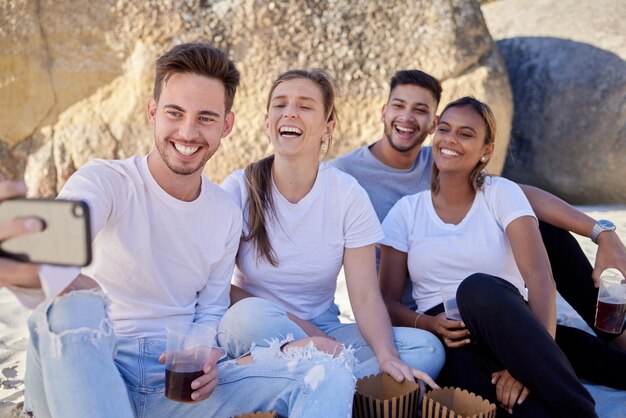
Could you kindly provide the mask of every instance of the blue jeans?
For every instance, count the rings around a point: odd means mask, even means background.
[[[236,360],[223,361],[218,365],[219,384],[208,399],[194,403],[173,402],[164,396],[165,366],[157,361],[165,347],[165,342],[155,338],[116,339],[106,312],[106,298],[95,292],[79,291],[56,299],[51,305],[34,311],[29,320],[31,338],[28,350],[26,377],[26,408],[32,410],[37,417],[117,417],[227,417],[260,410],[276,410],[280,415],[294,417],[345,417],[351,415],[355,379],[348,368],[321,352],[309,360],[287,358],[277,346],[252,350],[252,363],[240,366]]]
[[[288,318],[285,309],[276,303],[252,296],[234,304],[223,317],[218,330],[218,343],[227,350],[228,354],[235,357],[246,353],[253,344],[257,346],[267,346],[271,339],[284,339],[291,335],[296,339],[308,337],[306,333],[295,323]],[[405,363],[428,374],[434,378],[438,376],[445,359],[444,349],[438,338],[431,333],[420,329],[401,327],[393,327],[395,343],[401,358]],[[339,309],[333,304],[326,312],[309,321],[317,326],[325,333],[346,346],[352,346],[355,350],[354,354],[358,362],[353,371],[356,378],[380,372],[380,368],[375,354],[361,335],[356,324],[342,324],[339,320]]]

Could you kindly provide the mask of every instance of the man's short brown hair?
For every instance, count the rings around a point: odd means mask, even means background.
[[[153,94],[154,99],[158,101],[163,86],[174,73],[191,73],[216,79],[223,83],[225,91],[225,108],[227,113],[231,110],[236,92],[240,79],[240,74],[234,63],[225,52],[207,43],[186,43],[174,47],[156,60],[155,67],[155,80]]]
[[[390,96],[395,87],[399,85],[413,85],[424,88],[430,91],[435,99],[438,106],[441,98],[442,90],[440,82],[431,75],[419,70],[398,70],[390,80]]]

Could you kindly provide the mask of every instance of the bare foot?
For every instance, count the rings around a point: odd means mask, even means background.
[[[319,337],[310,337],[296,340],[289,343],[284,347],[302,347],[307,345],[312,342],[317,349],[324,352],[332,355],[336,355],[340,353],[343,349],[343,345],[332,339],[323,337]]]

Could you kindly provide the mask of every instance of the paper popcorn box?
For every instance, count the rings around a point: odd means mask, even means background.
[[[356,393],[354,398],[353,413],[353,418],[415,418],[419,409],[419,384],[407,381],[397,382],[390,376],[384,373],[380,373],[359,379],[356,384]]]
[[[425,394],[422,403],[422,418],[494,418],[496,415],[496,405],[488,401],[477,395],[462,389],[450,387],[445,387],[444,389],[432,390]]]
[[[267,411],[265,412],[248,413],[240,415],[239,415],[233,418],[277,418],[278,414],[274,411]]]

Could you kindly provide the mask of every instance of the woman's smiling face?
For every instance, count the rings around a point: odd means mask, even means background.
[[[467,171],[468,176],[479,163],[482,157],[489,157],[493,149],[493,144],[485,144],[486,134],[486,125],[480,115],[470,106],[456,106],[448,109],[442,114],[436,129],[433,141],[433,154],[434,160],[440,172],[453,171]]]
[[[315,82],[305,78],[296,78],[280,82],[273,91],[270,98],[267,114],[265,118],[265,130],[274,147],[276,155],[294,156],[303,155],[318,158],[321,145],[332,133],[335,125],[335,121],[327,121],[327,114],[321,89]]]

